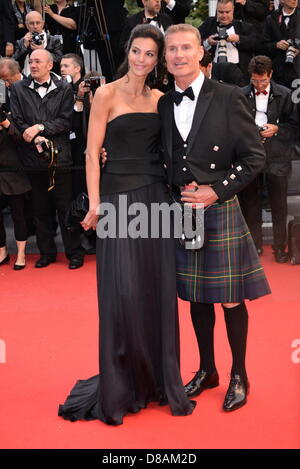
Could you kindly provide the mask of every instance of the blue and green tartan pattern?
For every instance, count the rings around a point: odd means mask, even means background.
[[[215,203],[206,210],[204,216],[205,236],[204,247],[198,251],[185,250],[178,242],[176,252],[177,274],[177,285],[178,295],[182,299],[194,302],[215,303],[236,303],[241,302],[245,299],[254,299],[270,293],[271,291],[263,269],[259,260],[254,243],[240,208],[237,196],[221,204]]]

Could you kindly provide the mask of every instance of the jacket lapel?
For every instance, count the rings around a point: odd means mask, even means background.
[[[214,94],[214,91],[210,85],[209,79],[205,78],[204,82],[201,89],[197,102],[192,125],[188,140],[188,144],[187,151],[188,153],[190,151],[193,145],[195,139],[198,133],[199,129],[207,111],[212,98]]]

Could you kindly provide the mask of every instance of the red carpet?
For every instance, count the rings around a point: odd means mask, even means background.
[[[248,352],[248,370],[251,386],[248,404],[240,410],[229,414],[222,412],[221,407],[228,384],[228,373],[230,369],[230,356],[221,308],[217,308],[216,343],[216,360],[221,379],[221,385],[200,395],[195,413],[188,417],[172,417],[168,408],[152,405],[138,414],[126,417],[122,426],[110,427],[98,421],[70,423],[57,417],[57,405],[62,402],[76,380],[97,374],[97,341],[98,329],[94,256],[86,257],[85,266],[77,271],[69,271],[64,257],[60,255],[59,262],[41,270],[33,268],[37,256],[28,256],[26,270],[14,272],[11,265],[0,267],[0,308],[1,312],[0,333],[0,416],[0,448],[167,448],[191,449],[196,448],[300,448],[300,364],[292,362],[292,352],[300,360],[300,344],[298,354],[291,343],[300,337],[300,266],[280,265],[272,261],[271,251],[267,250],[262,259],[273,292],[270,296],[248,303],[250,320]],[[185,382],[199,366],[195,341],[188,311],[188,304],[180,302],[182,373]],[[6,348],[6,364],[4,360],[3,346],[5,342]]]

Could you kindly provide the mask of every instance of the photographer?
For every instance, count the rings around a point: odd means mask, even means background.
[[[272,81],[272,62],[270,58],[265,56],[255,56],[249,64],[249,72],[251,76],[251,83],[243,89],[260,134],[267,155],[266,164],[263,175],[259,176],[244,189],[239,195],[242,210],[252,235],[255,244],[259,254],[262,254],[262,184],[264,179],[266,182],[272,214],[273,228],[273,251],[276,262],[283,263],[288,261],[288,255],[285,251],[286,243],[287,197],[288,176],[291,166],[291,159],[293,148],[293,143],[298,135],[298,119],[296,107],[292,102],[290,90]]]
[[[248,65],[255,47],[255,34],[253,26],[249,23],[234,19],[234,4],[232,0],[219,0],[217,4],[217,13],[216,17],[208,17],[199,28],[205,49],[209,51],[213,58],[213,62],[220,62],[221,53],[224,61],[236,64],[241,70],[246,80],[248,81]],[[224,36],[224,39],[220,40],[221,36]]]
[[[29,56],[34,50],[45,49],[53,55],[54,71],[59,71],[58,65],[62,56],[62,46],[59,39],[45,32],[44,27],[44,22],[40,13],[33,11],[26,15],[25,23],[28,31],[24,37],[16,42],[16,50],[13,57],[20,63],[20,66],[26,76],[28,76],[30,72],[28,62]]]
[[[75,107],[76,109],[76,101],[79,106],[81,102],[77,102],[77,98],[84,98],[84,93],[89,91],[89,87],[85,89],[82,76],[83,65],[83,61],[81,57],[75,54],[70,53],[63,56],[60,65],[61,75],[63,79],[69,81],[73,90]],[[85,164],[84,152],[86,145],[86,135],[83,130],[82,119],[78,119],[77,112],[73,111],[72,127],[70,137],[73,165],[76,166],[84,166]],[[86,190],[85,175],[85,171],[75,170],[73,173],[73,197],[75,198],[81,192]]]
[[[172,19],[172,24],[180,24],[185,22],[185,18],[189,15],[193,2],[192,0],[162,0],[161,11],[163,13],[170,15]],[[137,5],[143,9],[143,4],[142,0],[137,0]]]
[[[274,72],[273,79],[280,84],[290,88],[294,79],[297,78],[297,67],[299,67],[299,44],[295,44],[294,40],[298,39],[296,32],[300,19],[298,9],[298,0],[281,0],[281,5],[278,10],[273,11],[266,19],[263,41],[261,51],[272,59]],[[289,62],[286,61],[289,55]]]
[[[31,75],[23,80],[13,84],[11,95],[11,109],[14,122],[23,136],[22,149],[23,164],[28,171],[32,189],[33,214],[36,227],[37,243],[41,256],[35,266],[39,268],[47,266],[56,260],[56,246],[54,240],[52,217],[52,207],[56,208],[66,255],[69,260],[69,269],[75,269],[83,265],[83,257],[80,242],[80,231],[68,231],[65,222],[66,213],[72,201],[72,173],[66,170],[72,163],[69,140],[69,134],[71,129],[73,105],[74,101],[72,90],[69,84],[59,79],[51,72],[53,61],[51,54],[47,50],[41,49],[32,52],[29,62]],[[49,175],[48,170],[49,161],[44,160],[46,155],[37,151],[36,145],[47,139],[46,145],[51,149],[51,141],[57,151],[54,169],[58,167],[54,178],[53,170]],[[49,176],[51,184],[55,188],[49,186]],[[64,171],[58,170],[65,167]],[[51,157],[55,153],[51,152]]]

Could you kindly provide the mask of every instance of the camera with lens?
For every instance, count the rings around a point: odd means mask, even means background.
[[[294,38],[296,39],[288,39],[287,41],[289,44],[288,48],[286,52],[286,58],[285,63],[293,63],[296,55],[296,51],[299,50],[300,50],[300,39]]]
[[[33,32],[32,33],[31,41],[36,45],[42,45],[43,43],[44,38],[44,34],[43,33]]]
[[[227,28],[223,27],[218,27],[218,33],[214,36],[214,40],[218,41],[217,58],[217,63],[225,63],[228,61],[227,58],[227,41],[228,36],[227,32]]]
[[[101,76],[90,76],[89,78],[85,78],[84,81],[85,86],[90,87],[90,89],[93,93],[99,86],[101,86],[105,84],[105,77]]]
[[[217,41],[226,40],[228,37],[227,28],[225,27],[218,27],[218,33],[213,37],[215,41]]]

